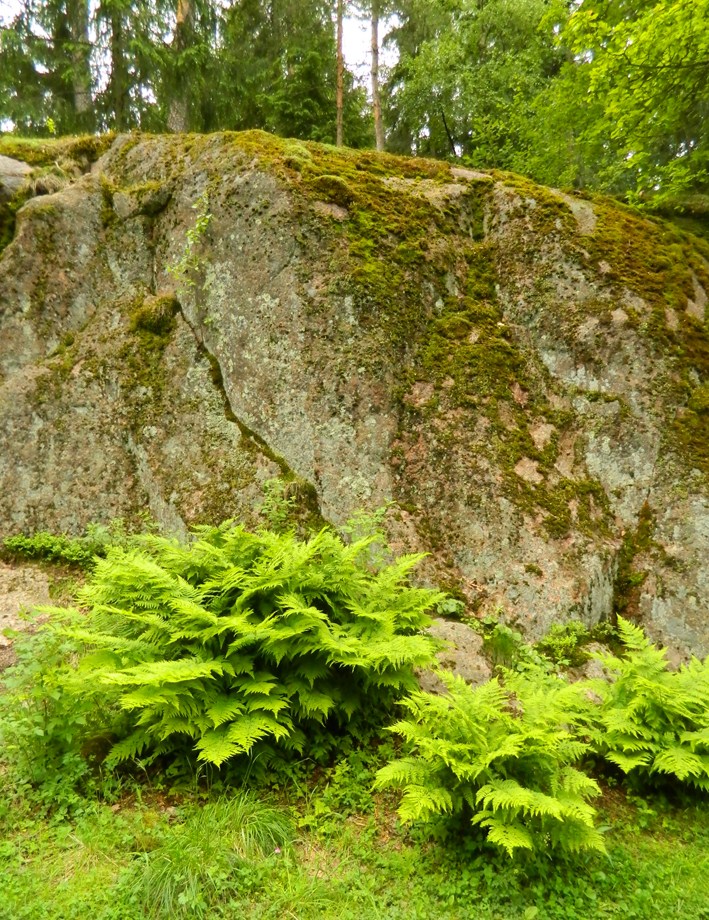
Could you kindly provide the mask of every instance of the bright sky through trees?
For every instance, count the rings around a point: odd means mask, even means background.
[[[344,144],[354,147],[375,146],[375,119],[380,146],[395,152],[461,160],[472,166],[514,170],[553,186],[599,188],[641,203],[652,198],[709,193],[709,0],[465,0],[345,0],[344,82],[339,93],[334,0],[0,0],[0,126],[39,137],[53,127],[60,133],[131,129],[208,131],[258,128],[287,136],[334,143],[341,94]],[[370,75],[372,20],[378,23],[381,71]],[[370,88],[375,81],[379,87],[375,106]]]

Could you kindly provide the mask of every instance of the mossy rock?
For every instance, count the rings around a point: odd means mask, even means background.
[[[130,311],[130,331],[144,330],[159,336],[168,334],[173,330],[175,318],[180,309],[179,302],[174,294],[168,293],[164,294],[149,295],[139,301]]]
[[[355,195],[348,183],[338,176],[330,175],[322,175],[310,181],[309,185],[313,192],[324,200],[335,204],[345,208],[349,207],[355,199]]]

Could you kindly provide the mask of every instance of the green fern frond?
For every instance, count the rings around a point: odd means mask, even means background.
[[[236,716],[241,715],[244,711],[243,701],[232,695],[220,695],[210,699],[210,703],[206,710],[206,714],[215,729],[227,722],[233,721]]]
[[[414,783],[407,783],[398,809],[398,813],[402,820],[406,822],[429,818],[434,815],[451,813],[454,809],[453,795],[446,789],[442,787],[421,786]]]
[[[196,659],[183,659],[172,661],[155,661],[133,666],[120,671],[101,673],[101,680],[105,683],[121,685],[161,684],[171,684],[194,680],[198,678],[224,674],[224,661],[200,661]]]
[[[136,759],[152,744],[153,740],[150,734],[144,730],[139,730],[133,732],[125,738],[113,745],[109,754],[106,759],[106,766],[110,768],[124,761]]]
[[[651,644],[640,627],[632,623],[621,616],[617,617],[617,627],[620,638],[626,648],[633,651],[643,651],[652,648]]]
[[[681,781],[696,777],[709,776],[709,758],[704,758],[693,752],[689,748],[678,745],[674,745],[665,749],[656,755],[651,765],[652,771],[675,775]]]
[[[199,740],[196,746],[199,753],[199,759],[213,764],[218,767],[231,758],[243,751],[243,746],[236,741],[230,740],[227,730],[222,727],[211,731],[205,732]]]
[[[526,849],[530,851],[534,849],[534,843],[532,835],[521,823],[514,821],[506,821],[501,817],[481,813],[473,816],[473,823],[487,829],[487,837],[490,842],[504,849],[510,857],[518,849]]]

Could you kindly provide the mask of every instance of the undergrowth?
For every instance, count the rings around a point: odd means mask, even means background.
[[[307,798],[326,776],[307,831],[354,814],[376,816],[383,800],[418,832],[454,834],[480,852],[494,847],[517,859],[585,858],[604,850],[604,834],[595,805],[603,782],[626,782],[635,795],[663,794],[670,788],[699,797],[709,789],[709,663],[695,660],[675,671],[637,627],[619,617],[616,654],[591,653],[603,665],[605,679],[571,681],[563,669],[593,637],[577,628],[559,629],[534,649],[506,626],[488,624],[485,644],[497,665],[497,677],[476,688],[439,668],[445,694],[430,694],[417,689],[416,668],[435,668],[436,643],[424,632],[431,610],[446,608],[445,595],[407,582],[418,556],[390,560],[377,527],[362,538],[353,524],[346,543],[331,529],[302,540],[291,531],[251,533],[227,521],[223,526],[198,528],[188,544],[152,534],[130,537],[96,560],[75,608],[44,608],[46,621],[16,643],[18,663],[4,674],[0,705],[0,758],[3,774],[28,801],[57,818],[80,814],[88,800],[114,801],[144,781],[161,790],[188,782],[226,789],[243,784]],[[159,866],[186,879],[175,896],[199,911],[210,883],[167,856],[144,876],[145,885],[161,886]],[[232,846],[222,871],[249,875]],[[398,705],[402,715],[391,727],[395,742],[383,740]]]
[[[65,565],[81,569],[91,569],[97,557],[104,557],[111,548],[129,545],[134,535],[122,519],[115,519],[107,525],[99,524],[90,524],[82,536],[74,537],[64,534],[56,534],[46,531],[39,531],[32,534],[18,534],[5,538],[0,545],[0,558],[9,561],[38,561]],[[144,527],[155,527],[145,519],[141,522]]]
[[[426,612],[442,597],[435,591],[407,586],[406,577],[419,558],[411,555],[371,572],[367,565],[371,536],[345,545],[335,533],[325,530],[303,542],[292,533],[250,532],[228,523],[218,528],[200,527],[190,545],[148,534],[128,548],[112,548],[97,565],[78,598],[86,613],[56,609],[39,632],[74,644],[74,656],[61,668],[51,668],[53,692],[67,708],[86,706],[104,715],[103,735],[113,738],[105,765],[141,759],[145,762],[191,755],[217,767],[240,755],[248,755],[262,767],[291,754],[324,757],[345,735],[364,734],[384,723],[397,698],[415,687],[414,668],[431,664],[436,644],[420,632],[429,622]]]

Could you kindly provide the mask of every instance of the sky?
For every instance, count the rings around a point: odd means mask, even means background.
[[[370,45],[371,39],[370,22],[353,16],[345,17],[343,33],[343,50],[347,66],[363,84],[368,85],[370,70]],[[380,66],[393,66],[396,60],[396,55],[394,51],[380,46]],[[379,29],[380,45],[390,25],[382,18]]]

